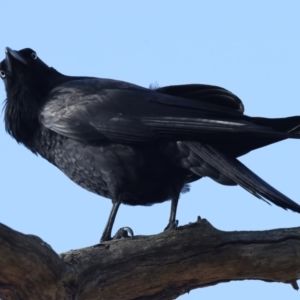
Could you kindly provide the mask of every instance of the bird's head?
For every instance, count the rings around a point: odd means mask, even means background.
[[[34,50],[27,48],[17,51],[7,47],[5,50],[5,58],[0,64],[0,76],[4,82],[7,96],[5,103],[5,122],[6,130],[19,142],[24,142],[32,133],[37,125],[38,113],[39,107],[41,106],[47,95],[55,85],[63,76],[54,69],[46,65],[42,60],[38,58],[37,54]]]
[[[8,97],[8,102],[10,97],[10,93],[14,93],[16,90],[20,90],[21,88],[26,86],[27,89],[34,89],[36,92],[45,93],[45,90],[49,91],[49,79],[55,70],[46,65],[42,60],[38,58],[37,53],[33,50],[29,48],[26,48],[19,51],[16,51],[6,46],[5,51],[6,58],[0,63],[0,77],[3,79]]]

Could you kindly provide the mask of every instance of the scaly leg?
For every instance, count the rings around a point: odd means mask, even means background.
[[[169,222],[166,228],[165,227],[165,231],[177,228],[178,222],[178,220],[176,220],[176,214],[178,203],[179,198],[179,194],[175,196],[174,196],[171,201],[171,208]]]

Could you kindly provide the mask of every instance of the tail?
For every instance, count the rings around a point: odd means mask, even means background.
[[[263,126],[270,127],[279,132],[284,132],[288,134],[290,134],[289,137],[294,138],[299,138],[300,130],[300,117],[298,116],[292,116],[294,117],[280,118],[272,118],[274,119],[269,118],[251,117],[247,117],[250,121],[258,125]]]
[[[196,155],[203,166],[203,161],[218,171],[223,178],[227,178],[228,183],[232,185],[234,183],[239,185],[258,198],[265,201],[268,200],[277,205],[285,209],[289,209],[296,212],[300,213],[300,205],[299,205],[281,193],[264,181],[234,157],[231,157],[206,144],[198,142],[182,142],[188,147],[193,154],[194,160]],[[197,167],[190,169],[195,173],[197,173]],[[201,169],[202,174],[197,175],[208,176],[210,175],[203,173],[203,169]]]

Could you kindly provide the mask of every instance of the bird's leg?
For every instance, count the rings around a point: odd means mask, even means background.
[[[171,204],[171,209],[169,222],[166,228],[165,227],[165,231],[167,230],[174,229],[176,228],[178,224],[178,220],[176,220],[176,214],[179,197],[179,193],[178,195],[172,197]]]
[[[111,233],[112,229],[115,219],[118,209],[121,203],[121,201],[117,200],[119,201],[114,202],[110,213],[109,218],[103,233],[101,239],[100,238],[100,243],[106,241],[111,240]]]

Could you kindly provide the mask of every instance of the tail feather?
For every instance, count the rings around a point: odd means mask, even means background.
[[[198,142],[184,142],[190,149],[194,153],[217,170],[222,174],[238,184],[256,197],[265,201],[268,200],[277,205],[285,209],[289,209],[294,211],[300,213],[300,206],[289,198],[278,191],[259,177],[234,157],[227,156],[210,145]]]
[[[278,118],[271,118],[251,117],[245,117],[247,118],[252,122],[256,124],[261,126],[265,126],[271,128],[276,131],[281,132],[286,132],[284,133],[295,135],[293,136],[288,136],[294,138],[299,138],[296,136],[300,134],[300,117],[298,116],[292,116],[294,117]]]

